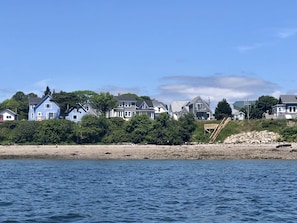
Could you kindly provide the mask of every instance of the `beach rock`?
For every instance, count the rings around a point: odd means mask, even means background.
[[[278,133],[270,132],[266,130],[264,131],[256,131],[248,132],[232,135],[228,137],[224,140],[224,143],[229,144],[240,143],[255,144],[266,143],[270,143],[277,142],[280,137],[280,136]]]

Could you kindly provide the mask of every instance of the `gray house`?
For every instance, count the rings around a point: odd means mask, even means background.
[[[197,96],[185,105],[184,107],[189,113],[193,113],[195,117],[195,119],[202,120],[208,120],[213,119],[213,114],[209,106],[210,105],[199,96]]]
[[[275,118],[292,119],[297,118],[297,96],[295,95],[280,95],[279,99],[278,104],[272,107],[272,113],[271,117]]]
[[[155,119],[155,113],[154,106],[151,100],[137,100],[134,96],[130,95],[119,95],[114,97],[118,100],[118,106],[110,111],[110,117],[120,117],[126,120],[132,119],[131,118],[135,115],[140,114],[144,114],[148,115],[151,119]]]
[[[209,105],[210,104],[205,101],[199,96],[198,96],[196,97],[190,101],[185,103],[186,102],[175,102],[170,105],[170,109],[172,117],[174,117],[176,119],[188,113],[190,113],[194,114],[196,120],[209,120],[213,119],[213,114],[209,106]],[[179,110],[177,107],[178,105],[182,107]]]

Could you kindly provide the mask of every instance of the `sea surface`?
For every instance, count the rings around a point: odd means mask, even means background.
[[[223,222],[297,222],[297,161],[271,160],[224,160],[218,161],[146,160],[122,161],[103,160],[97,161],[75,160],[0,160],[0,222],[115,222]]]

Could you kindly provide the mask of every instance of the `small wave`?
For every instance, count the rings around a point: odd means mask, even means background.
[[[75,213],[69,213],[65,215],[56,215],[49,217],[49,220],[56,222],[73,222],[75,220],[81,220],[85,218],[86,217],[79,214]]]

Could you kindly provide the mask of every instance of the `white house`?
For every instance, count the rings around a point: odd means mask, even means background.
[[[17,120],[17,115],[16,113],[9,109],[5,109],[1,111],[0,112],[0,121],[10,121]]]

